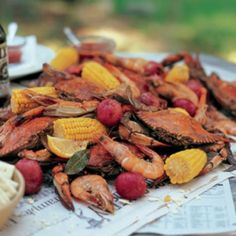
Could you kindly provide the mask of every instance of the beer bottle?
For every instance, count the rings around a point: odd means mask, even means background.
[[[10,95],[10,85],[8,71],[8,60],[7,49],[6,38],[6,34],[3,28],[0,23],[0,107],[4,106],[9,99]]]

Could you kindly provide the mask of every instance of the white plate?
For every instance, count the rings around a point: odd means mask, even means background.
[[[55,55],[55,52],[51,49],[43,45],[37,44],[36,47],[36,62],[30,67],[20,70],[17,69],[17,65],[11,64],[9,67],[9,73],[10,79],[14,79],[18,78],[41,71],[42,69],[42,64],[45,63],[49,63]]]

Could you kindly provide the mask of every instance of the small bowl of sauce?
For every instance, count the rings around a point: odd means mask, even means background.
[[[77,46],[77,48],[80,54],[84,54],[88,55],[91,54],[98,52],[105,53],[112,53],[115,49],[116,45],[114,41],[112,39],[100,36],[81,36],[77,38],[80,40],[80,45]]]
[[[7,44],[8,48],[8,59],[10,64],[16,63],[20,63],[22,58],[22,49],[25,44],[25,38],[20,36],[15,36],[13,40],[13,41],[10,42],[10,44]]]

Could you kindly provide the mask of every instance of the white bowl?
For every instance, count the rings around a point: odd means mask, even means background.
[[[25,191],[25,184],[24,179],[21,173],[16,169],[13,175],[13,180],[18,183],[17,193],[14,197],[8,204],[4,206],[0,206],[0,229],[2,229],[6,222],[7,222],[16,206],[23,196]]]

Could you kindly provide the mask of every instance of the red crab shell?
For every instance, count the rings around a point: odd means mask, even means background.
[[[78,78],[74,77],[76,78],[66,80],[62,80],[58,82],[55,86],[55,87],[61,96],[67,98],[73,98],[73,100],[83,101],[86,100],[90,100],[98,95],[103,93],[105,91],[101,88],[96,86],[96,85],[89,82],[85,80]]]
[[[161,110],[163,111],[151,112],[145,112],[141,111],[137,113],[138,117],[152,129],[155,131],[155,134],[159,139],[171,144],[178,145],[203,144],[201,143],[212,143],[222,139],[220,136],[210,133],[204,129],[199,123],[192,118],[184,114],[178,112],[167,110]]]
[[[4,144],[0,149],[0,157],[6,156],[22,150],[26,148],[34,147],[38,142],[39,138],[39,135],[45,131],[51,124],[54,119],[49,117],[40,117],[31,120],[16,127],[12,130],[12,131],[8,136]]]

